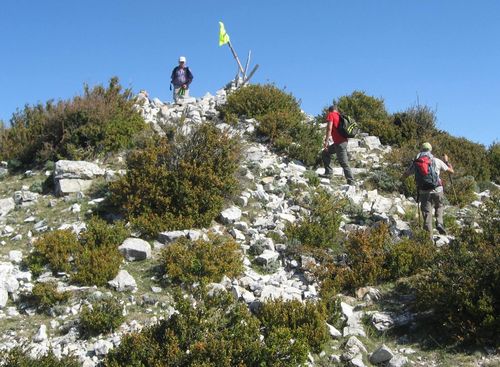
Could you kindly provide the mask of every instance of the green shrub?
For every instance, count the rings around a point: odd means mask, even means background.
[[[241,88],[232,93],[228,96],[226,104],[220,107],[220,111],[222,115],[226,120],[230,117],[244,116],[248,118],[255,118],[259,120],[267,114],[271,112],[282,111],[288,111],[291,116],[301,116],[302,114],[300,110],[299,103],[292,95],[284,92],[273,85],[268,84],[264,85],[255,84]]]
[[[51,350],[45,355],[40,357],[34,358],[30,356],[29,350],[18,347],[11,348],[13,349],[0,351],[0,366],[11,367],[79,367],[82,365],[75,356],[65,356],[60,359],[59,360]]]
[[[27,265],[35,275],[39,275],[47,264],[54,273],[63,271],[69,274],[72,282],[84,285],[95,285],[102,286],[117,275],[123,257],[117,247],[127,238],[129,233],[123,224],[119,222],[113,225],[108,224],[101,219],[94,217],[88,221],[86,231],[82,232],[79,240],[71,230],[57,230],[43,234],[35,243],[35,250],[28,256]]]
[[[37,307],[38,310],[42,312],[46,312],[50,310],[53,306],[65,303],[69,300],[71,293],[66,291],[64,292],[59,292],[57,289],[57,282],[40,282],[35,284],[30,295],[23,296],[21,300],[28,303],[32,306]]]
[[[111,332],[118,328],[124,321],[122,305],[114,298],[109,298],[92,304],[92,307],[84,306],[80,315],[79,326],[80,324],[80,331],[83,336],[88,337]]]
[[[308,247],[334,248],[338,247],[337,242],[342,212],[345,202],[340,201],[323,189],[319,189],[311,195],[310,201],[306,207],[311,213],[301,220],[290,224],[286,227],[285,232],[289,242],[294,245],[298,244]]]
[[[290,330],[294,338],[306,344],[315,352],[319,352],[324,343],[329,340],[329,336],[326,324],[326,320],[327,316],[326,309],[322,303],[305,302],[305,303],[295,300],[291,301],[276,300],[263,303],[256,315],[261,322],[264,329],[265,336],[269,336],[272,332],[281,328],[285,328]]]
[[[242,258],[240,249],[238,244],[230,238],[219,236],[211,236],[209,241],[200,240],[192,241],[185,238],[181,238],[172,244],[162,250],[161,261],[166,274],[171,281],[176,282],[188,283],[199,282],[219,282],[223,276],[234,277],[241,273],[242,269]]]
[[[227,122],[236,122],[238,117],[255,117],[259,122],[256,133],[260,136],[267,137],[274,149],[278,152],[287,154],[290,158],[300,160],[309,166],[314,165],[317,161],[322,142],[323,134],[317,122],[306,122],[299,103],[292,95],[288,94],[272,85],[251,85],[240,89],[229,95],[227,103],[219,109]]]
[[[367,95],[362,91],[354,91],[349,95],[340,97],[337,101],[334,101],[340,111],[352,117],[363,125],[367,121],[373,121],[382,122],[387,121],[389,116],[386,110],[384,100],[381,98],[377,98]]]
[[[437,253],[435,244],[430,240],[427,232],[423,230],[416,230],[413,238],[403,238],[401,241],[394,244],[388,250],[384,267],[386,267],[388,271],[388,278],[392,280],[396,280],[401,277],[410,276],[416,274],[424,269],[432,263]]]
[[[48,264],[50,267],[53,273],[62,272],[69,273],[72,268],[70,260],[77,251],[79,244],[76,235],[70,230],[56,230],[54,231],[45,233],[34,243],[34,250],[28,257],[28,262],[30,269],[36,274],[40,273],[44,264]]]
[[[299,302],[281,307],[288,312],[286,319],[276,316],[276,320],[282,320],[286,326],[269,326],[263,328],[264,338],[260,340],[261,326],[259,319],[251,314],[245,304],[236,302],[229,293],[211,297],[196,293],[192,299],[177,294],[175,307],[178,312],[158,324],[144,329],[140,332],[126,335],[119,346],[111,351],[106,357],[103,364],[107,367],[130,366],[155,366],[159,367],[174,366],[218,366],[222,367],[243,366],[302,366],[306,361],[309,350],[307,341],[304,340],[304,333],[311,332],[318,342],[323,339],[318,337],[324,332],[325,325],[322,312],[310,304],[304,306]],[[275,316],[270,308],[263,313],[270,318]],[[296,325],[291,325],[292,320],[296,321]],[[313,330],[316,325],[320,328]]]
[[[446,196],[450,204],[462,207],[469,204],[476,199],[475,191],[476,185],[474,178],[471,176],[460,177],[452,179],[451,180],[449,175],[447,178],[443,178],[443,180],[446,180],[444,187],[446,194]]]
[[[498,332],[500,325],[500,249],[498,245],[500,239],[500,196],[498,195],[488,202],[481,212],[480,224],[482,228],[482,232],[476,230],[471,227],[464,227],[461,233],[453,244],[442,249],[433,263],[426,272],[412,282],[416,290],[416,305],[418,309],[423,311],[434,310],[429,316],[438,328],[441,337],[447,336],[453,341],[472,343],[500,345],[500,340]]]
[[[42,163],[48,160],[56,160],[64,158],[73,160],[91,158],[101,154],[129,147],[133,144],[133,136],[145,128],[145,124],[139,113],[133,109],[132,91],[127,89],[123,91],[117,78],[112,78],[107,88],[97,86],[91,89],[85,84],[83,96],[78,96],[70,100],[57,102],[49,101],[45,105],[25,106],[23,110],[15,112],[11,120],[11,127],[0,134],[0,145],[3,149],[0,153],[0,158],[5,160],[16,159],[25,165]]]
[[[238,167],[240,148],[237,139],[229,136],[226,132],[222,132],[213,125],[207,123],[199,126],[188,136],[177,135],[173,141],[163,140],[141,151],[136,151],[130,154],[127,160],[127,174],[110,185],[111,200],[135,226],[149,236],[154,237],[159,231],[208,226],[223,208],[224,200],[234,192],[238,186],[235,174]]]
[[[84,285],[91,285],[104,286],[118,274],[120,265],[123,261],[123,257],[117,248],[129,236],[129,231],[124,227],[123,223],[119,222],[113,225],[109,225],[104,220],[94,217],[88,221],[86,231],[81,234],[79,250],[75,255],[74,268],[74,272],[71,277],[72,282]]]
[[[489,147],[488,152],[488,157],[490,169],[491,180],[497,183],[498,184],[500,184],[500,143],[496,142],[495,142]]]

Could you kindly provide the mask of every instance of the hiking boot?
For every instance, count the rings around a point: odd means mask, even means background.
[[[348,179],[347,184],[351,186],[355,186],[355,181],[353,180],[349,180]]]
[[[442,225],[437,225],[436,228],[439,233],[439,234],[443,235],[447,235],[447,233],[445,229]]]
[[[322,174],[319,174],[319,177],[324,178],[326,178],[331,179],[332,177],[332,173],[326,173]]]

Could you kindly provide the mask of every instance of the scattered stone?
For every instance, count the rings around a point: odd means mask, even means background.
[[[7,215],[7,214],[15,208],[15,202],[13,198],[3,198],[5,199],[0,199],[0,217]]]
[[[396,355],[388,362],[387,367],[401,367],[405,366],[409,363],[409,359],[405,356],[400,355]]]
[[[21,263],[22,261],[22,252],[18,250],[12,250],[10,251],[9,252],[9,260],[14,263],[17,264]]]
[[[342,333],[334,327],[334,326],[327,323],[327,326],[331,337],[335,339],[340,339],[342,337]]]
[[[125,270],[120,270],[117,276],[112,280],[108,282],[109,285],[114,288],[118,291],[122,292],[125,291],[134,291],[137,289],[137,285],[135,279]]]
[[[394,354],[390,348],[389,348],[384,344],[378,348],[370,355],[369,359],[371,363],[376,364],[384,363],[388,361],[392,358],[393,358]]]
[[[221,212],[220,217],[222,222],[226,224],[230,224],[236,222],[240,220],[242,214],[241,209],[235,206],[233,206]]]
[[[6,306],[8,299],[8,294],[7,290],[0,286],[0,309],[2,309]]]
[[[165,231],[167,232],[162,232],[158,234],[158,241],[163,244],[168,244],[173,242],[179,238],[188,236],[186,235],[188,234],[184,231]]]
[[[39,328],[37,332],[33,338],[33,341],[36,343],[40,343],[46,341],[48,338],[47,333],[47,329],[46,325],[42,324]]]
[[[151,246],[148,242],[138,238],[127,238],[118,248],[120,252],[124,255],[127,261],[135,261],[147,259],[151,258]]]
[[[94,345],[94,350],[95,354],[99,356],[103,356],[109,353],[110,350],[114,347],[112,342],[105,340],[98,340]]]

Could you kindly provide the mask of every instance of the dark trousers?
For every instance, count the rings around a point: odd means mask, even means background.
[[[347,180],[347,184],[354,184],[354,178],[350,167],[348,162],[347,147],[347,142],[339,144],[333,144],[328,147],[328,149],[322,151],[322,158],[325,170],[325,175],[329,175],[332,174],[331,159],[332,154],[335,153],[338,161],[340,165],[343,169],[344,175]]]

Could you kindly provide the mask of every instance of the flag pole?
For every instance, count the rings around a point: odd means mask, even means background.
[[[244,75],[244,71],[240,61],[235,51],[232,46],[231,42],[229,40],[227,43],[233,55],[233,56],[236,60],[237,61],[240,72]]]

